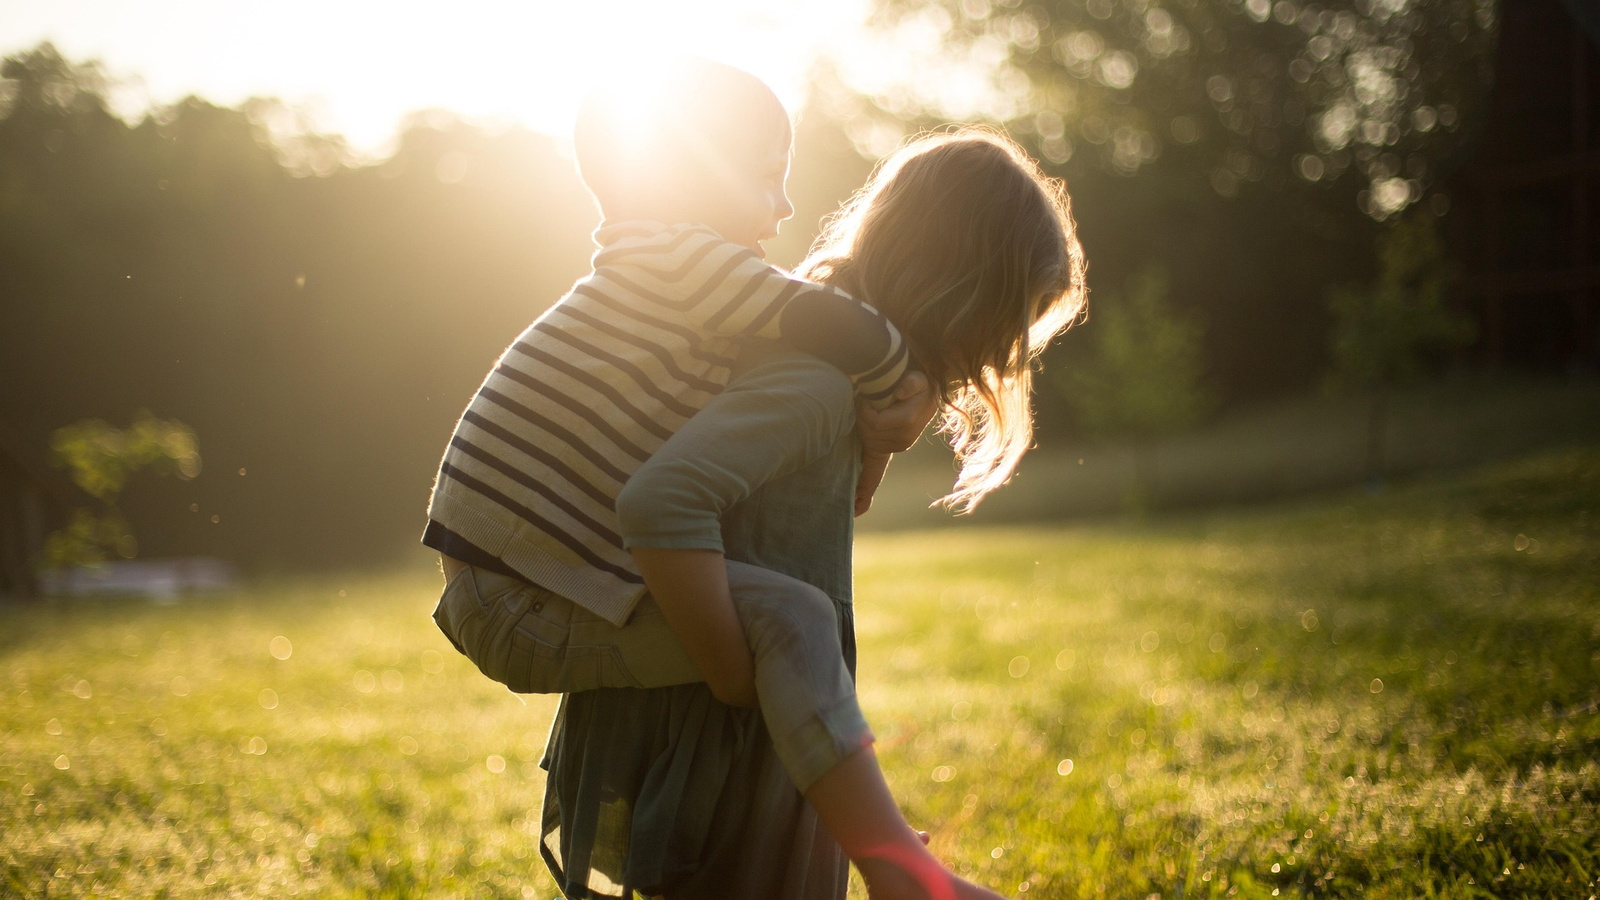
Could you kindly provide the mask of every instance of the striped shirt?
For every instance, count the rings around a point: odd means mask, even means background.
[[[459,420],[435,480],[424,544],[475,564],[487,562],[564,596],[617,625],[624,624],[645,588],[619,532],[615,499],[635,470],[725,386],[742,339],[773,339],[822,358],[850,376],[860,397],[881,403],[906,369],[907,354],[899,333],[871,308],[832,288],[792,278],[705,227],[634,221],[601,226],[592,271],[522,333],[497,362]]]

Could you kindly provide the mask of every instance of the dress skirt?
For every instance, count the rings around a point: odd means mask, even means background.
[[[542,819],[541,853],[567,898],[630,898],[637,894],[685,900],[843,900],[847,889],[848,861],[782,767],[759,710],[730,708],[716,700],[704,683],[650,689],[608,688],[564,695],[543,759],[547,780]],[[853,612],[849,602],[835,601],[846,665],[855,670]]]

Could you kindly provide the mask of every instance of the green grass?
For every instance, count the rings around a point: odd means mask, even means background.
[[[1361,396],[1296,395],[1228,410],[1198,428],[1155,442],[1143,459],[1155,483],[1145,486],[1146,503],[1166,510],[1266,502],[1349,488],[1364,482],[1368,407]],[[1386,435],[1386,469],[1393,476],[1464,469],[1569,447],[1600,445],[1600,380],[1472,375],[1411,386],[1394,392]],[[1140,454],[1131,446],[1098,444],[1079,434],[1045,434],[1040,448],[1024,459],[1014,483],[987,499],[970,519],[955,519],[928,503],[948,491],[954,476],[949,451],[928,438],[897,462],[862,526],[871,531],[937,528],[963,524],[1031,523],[1119,513],[1126,508]]]
[[[865,537],[857,549],[861,686],[886,768],[913,821],[933,832],[935,849],[958,869],[1009,894],[1031,897],[1591,897],[1600,864],[1600,452],[1573,450],[1368,497],[1353,495],[1301,506],[1118,526],[961,529]],[[0,895],[170,897],[305,895],[324,897],[554,896],[533,843],[542,782],[537,764],[553,703],[506,695],[452,654],[426,618],[432,584],[421,569],[394,577],[263,585],[231,598],[169,606],[82,602],[0,612],[0,797]],[[277,635],[289,639],[288,659],[273,656]]]

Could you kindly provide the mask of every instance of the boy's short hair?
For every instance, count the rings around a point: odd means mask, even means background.
[[[771,89],[756,77],[730,66],[698,58],[680,58],[648,71],[648,82],[607,87],[588,94],[580,108],[574,134],[574,149],[581,176],[606,216],[659,204],[668,198],[692,196],[709,201],[735,187],[762,153],[781,140],[786,147],[791,137],[787,112]]]

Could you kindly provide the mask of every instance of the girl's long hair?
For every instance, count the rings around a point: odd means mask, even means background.
[[[947,435],[961,467],[954,488],[941,502],[959,512],[970,512],[985,495],[1007,481],[1032,440],[1031,388],[1034,363],[1049,341],[1080,318],[1086,302],[1085,263],[1063,182],[1046,176],[1016,143],[989,129],[966,128],[916,138],[880,164],[870,181],[830,219],[797,274],[842,288],[879,310],[904,333],[916,361],[939,393],[944,410],[939,430]]]

